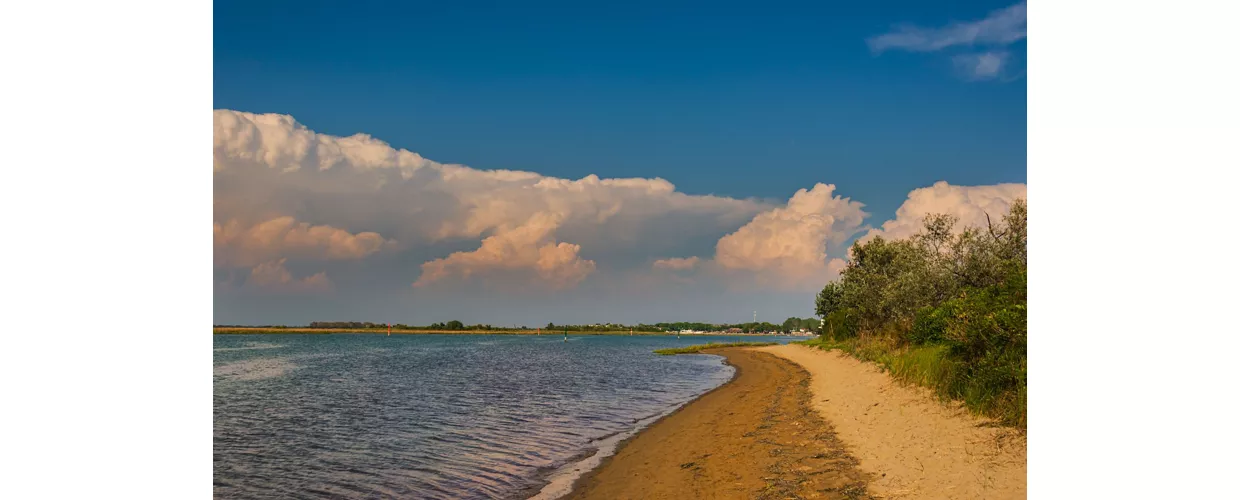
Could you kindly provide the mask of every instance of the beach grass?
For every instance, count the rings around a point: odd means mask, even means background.
[[[704,349],[722,348],[731,347],[755,347],[775,345],[778,343],[772,342],[734,342],[732,343],[711,343],[694,345],[686,347],[661,349],[653,351],[655,354],[664,355],[691,354],[699,353]]]
[[[878,339],[865,340],[854,338],[833,341],[822,337],[795,343],[828,350],[836,349],[855,358],[877,364],[898,381],[930,388],[944,401],[960,401],[973,413],[992,418],[1005,425],[1024,429],[1027,425],[1027,412],[1025,390],[1023,386],[1013,390],[981,372],[966,370],[962,363],[948,356],[949,347],[941,344],[913,345],[898,345]],[[1011,364],[995,367],[1002,371],[1025,370],[1024,362]]]

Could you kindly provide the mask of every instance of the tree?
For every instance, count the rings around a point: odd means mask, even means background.
[[[464,324],[460,321],[456,320],[451,320],[446,325],[446,330],[464,330]]]
[[[816,304],[815,313],[820,317],[825,317],[840,307],[842,303],[843,293],[843,288],[840,282],[834,281],[826,284],[816,299]]]

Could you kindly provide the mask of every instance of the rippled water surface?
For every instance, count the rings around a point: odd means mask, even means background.
[[[215,335],[214,340],[214,495],[218,498],[522,498],[534,495],[553,473],[561,476],[606,438],[633,429],[636,422],[663,413],[728,380],[734,371],[715,356],[656,356],[651,351],[658,348],[740,340],[734,337],[577,336],[568,340],[555,336],[338,335]]]

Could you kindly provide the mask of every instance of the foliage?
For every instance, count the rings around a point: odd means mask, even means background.
[[[700,353],[703,349],[708,349],[732,347],[758,347],[762,346],[777,345],[773,342],[736,342],[732,343],[713,343],[694,345],[686,347],[661,349],[652,352],[661,355],[692,354]]]
[[[772,324],[768,322],[751,322],[731,324],[716,324],[697,322],[676,322],[672,323],[657,323],[653,325],[665,331],[679,331],[683,330],[724,332],[733,329],[748,333],[760,333],[781,331],[781,326]]]
[[[855,310],[851,309],[836,309],[823,319],[822,335],[826,335],[831,338],[842,339],[855,337],[858,333],[859,327]]]
[[[962,400],[973,410],[1021,427],[1025,425],[1025,396],[1027,381],[1027,203],[1017,199],[1005,216],[983,228],[969,226],[956,230],[957,219],[946,215],[927,215],[922,231],[908,239],[890,240],[880,237],[852,246],[852,258],[838,280],[827,284],[817,296],[816,311],[823,318],[821,347],[837,348],[861,358],[880,363],[898,377],[935,388],[944,397]]]
[[[805,318],[789,317],[782,325],[780,331],[784,333],[792,333],[804,329],[808,331],[816,331],[820,325],[820,321],[816,318]]]

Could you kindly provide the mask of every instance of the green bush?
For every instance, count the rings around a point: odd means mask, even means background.
[[[838,348],[858,358],[879,363],[900,379],[934,388],[942,397],[962,400],[970,409],[1022,428],[1026,421],[1027,361],[1027,210],[1024,200],[1016,200],[998,223],[972,227],[955,230],[956,219],[946,215],[926,214],[923,230],[908,239],[886,240],[880,237],[852,245],[851,258],[838,281],[829,282],[816,297],[816,312],[824,318],[822,337],[814,345],[830,349]]]
[[[910,343],[918,345],[942,341],[945,337],[951,313],[943,307],[926,306],[917,311],[913,325],[907,336]]]
[[[849,308],[847,309],[839,309],[831,313],[823,320],[822,327],[822,335],[839,340],[852,338],[856,337],[859,331],[859,323],[857,319],[857,315],[854,309]]]

